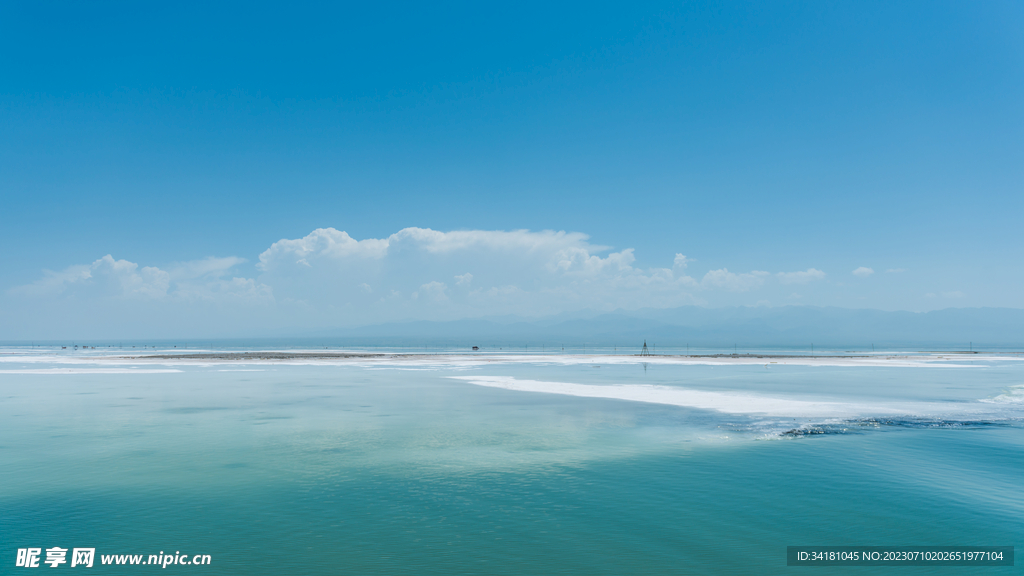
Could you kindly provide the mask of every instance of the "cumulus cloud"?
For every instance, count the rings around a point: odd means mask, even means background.
[[[29,285],[13,289],[15,293],[31,295],[56,295],[83,288],[129,298],[160,298],[166,295],[170,282],[170,276],[167,272],[154,267],[144,267],[140,268],[138,264],[124,260],[116,260],[109,254],[88,265],[75,265],[58,272],[45,270],[43,278]]]
[[[339,259],[344,258],[379,259],[387,253],[388,240],[370,239],[357,242],[345,232],[329,228],[327,229],[317,229],[302,239],[283,239],[276,242],[260,255],[257,267],[263,271],[276,262],[279,266],[282,261],[287,260],[299,265],[312,266],[307,257],[317,260],[325,258]]]
[[[226,277],[231,269],[245,260],[240,258],[211,258],[174,264],[167,271],[156,267],[144,266],[125,260],[116,260],[109,254],[88,265],[75,265],[58,272],[44,271],[43,278],[31,284],[12,289],[13,294],[33,296],[50,296],[65,295],[84,298],[113,298],[156,301],[175,300],[217,300],[227,298],[258,300],[272,299],[272,292],[268,286],[256,283],[252,278]]]
[[[214,257],[207,257],[205,259],[176,263],[169,267],[169,272],[173,278],[180,279],[192,279],[206,277],[220,277],[227,273],[233,268],[246,262],[246,259],[235,257],[226,257],[222,258]]]
[[[861,277],[867,277],[874,274],[874,270],[868,267],[862,267],[859,267],[852,271],[853,275]]]
[[[745,292],[762,286],[766,277],[770,276],[770,272],[760,271],[753,271],[749,273],[734,273],[725,268],[721,269],[709,271],[704,276],[701,282],[701,286],[705,288],[719,288],[734,292]]]
[[[605,250],[605,247],[589,245],[585,234],[548,231],[532,232],[525,230],[509,231],[464,231],[442,232],[420,228],[406,228],[384,239],[353,240],[346,232],[330,228],[321,228],[300,239],[281,239],[260,255],[258,268],[267,271],[292,263],[310,266],[317,262],[362,261],[379,261],[389,256],[396,257],[408,252],[441,256],[454,253],[481,252],[530,254],[546,256],[555,260],[552,265],[566,267],[585,264],[588,259],[582,257],[585,253]]]
[[[340,301],[351,307],[352,319],[365,314],[365,321],[418,317],[519,313],[535,315],[584,308],[612,309],[625,306],[675,306],[703,302],[693,291],[708,288],[684,273],[688,258],[677,254],[670,268],[638,268],[633,248],[614,251],[591,242],[586,234],[557,231],[490,231],[474,230],[445,232],[411,227],[381,239],[357,240],[334,228],[321,228],[302,238],[279,240],[259,256],[260,282],[274,287],[275,296],[308,302],[337,305]],[[389,298],[372,297],[357,289],[362,283],[392,292]],[[454,279],[452,287],[442,282],[445,278]],[[730,287],[742,281],[726,279]]]
[[[804,271],[788,272],[780,272],[776,275],[781,283],[786,284],[805,284],[817,280],[823,279],[826,275],[823,271],[814,268],[810,268]]]
[[[662,267],[641,267],[632,248],[616,249],[592,243],[586,234],[557,231],[493,231],[471,230],[443,232],[422,228],[407,228],[383,238],[356,239],[335,228],[319,228],[300,238],[277,240],[259,255],[254,278],[237,273],[245,259],[235,257],[209,258],[153,268],[106,256],[90,264],[45,273],[39,281],[16,290],[26,294],[103,297],[175,303],[208,302],[214,307],[226,302],[262,303],[272,305],[278,316],[305,326],[352,325],[416,319],[447,319],[495,314],[543,315],[582,309],[611,310],[618,308],[665,307],[707,303],[706,299],[756,291],[771,283],[800,284],[823,278],[825,273],[810,267],[807,271],[771,273],[766,271],[734,272],[725,267],[708,271],[698,280],[686,273],[694,260],[679,252]]]
[[[448,300],[446,293],[447,289],[447,285],[443,283],[434,281],[421,285],[419,291],[415,294],[417,298],[421,293],[425,297],[437,302],[443,302]]]

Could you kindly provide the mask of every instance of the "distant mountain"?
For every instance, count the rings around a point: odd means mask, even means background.
[[[955,348],[984,347],[1024,347],[1024,310],[1004,308],[954,308],[922,313],[811,306],[710,308],[689,306],[672,309],[645,309],[607,313],[576,313],[557,317],[524,319],[508,316],[490,319],[470,319],[441,322],[425,321],[383,324],[333,331],[325,336],[351,343],[422,346],[485,346],[578,347],[585,344],[595,346],[635,346],[645,340],[664,346],[722,347],[807,346],[868,348],[901,346]]]

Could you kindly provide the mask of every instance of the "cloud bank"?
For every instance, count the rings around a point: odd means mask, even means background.
[[[109,254],[87,265],[76,265],[59,272],[45,271],[42,278],[31,284],[15,288],[10,292],[15,295],[42,297],[70,296],[88,300],[118,299],[193,302],[197,300],[217,301],[228,300],[252,302],[264,302],[274,299],[270,287],[250,279],[230,276],[231,269],[246,261],[240,258],[210,258],[176,264],[166,270],[149,266],[141,267],[136,263],[125,260],[116,260]]]
[[[506,314],[537,316],[584,309],[605,310],[704,304],[715,294],[737,294],[757,291],[769,284],[804,284],[825,279],[825,273],[814,268],[793,272],[709,270],[697,279],[686,272],[693,259],[678,253],[662,267],[638,267],[633,248],[618,250],[592,243],[586,234],[560,231],[439,231],[423,228],[405,228],[385,238],[356,239],[340,229],[319,228],[300,238],[278,240],[262,252],[247,274],[240,272],[247,260],[239,257],[208,258],[158,267],[103,256],[90,264],[72,266],[57,272],[47,271],[35,282],[9,290],[7,297],[39,302],[105,303],[110,309],[161,310],[166,314],[203,309],[207,313],[229,310],[257,326],[316,328],[407,320],[440,320]]]
[[[318,307],[348,308],[356,315],[372,309],[374,318],[439,318],[470,314],[547,314],[584,307],[615,308],[639,297],[649,298],[663,306],[700,302],[692,292],[701,284],[685,274],[686,256],[677,255],[671,268],[637,269],[632,248],[611,253],[607,247],[591,244],[585,234],[548,231],[461,231],[443,232],[420,228],[406,228],[384,239],[355,240],[344,231],[323,227],[302,238],[278,240],[258,257],[259,282],[273,286],[276,295]]]

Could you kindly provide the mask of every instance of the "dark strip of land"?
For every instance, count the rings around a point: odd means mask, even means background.
[[[219,352],[211,353],[175,354],[131,356],[132,359],[153,360],[314,360],[349,359],[422,358],[444,356],[475,357],[486,356],[490,357],[521,356],[523,354],[503,354],[493,355],[478,353],[462,353],[458,352],[434,354],[414,354],[335,352]],[[652,354],[642,356],[638,354],[622,355],[595,354],[594,357],[615,356],[629,356],[641,358],[651,357],[664,358],[732,358],[783,359],[802,359],[813,358],[817,359],[840,358],[871,358],[884,356],[858,355],[816,355],[730,354],[681,355],[665,354]],[[535,358],[556,357],[561,354],[537,354]],[[570,354],[570,356],[580,356],[580,354]]]
[[[355,358],[381,358],[401,356],[406,356],[402,355],[375,353],[367,353],[293,352],[256,352],[234,353],[221,352],[217,353],[173,354],[160,355],[132,356],[133,359],[173,360],[191,359],[202,360],[252,360],[256,359],[275,360],[306,359],[332,359]]]

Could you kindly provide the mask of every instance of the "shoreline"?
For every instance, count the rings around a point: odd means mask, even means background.
[[[601,358],[632,358],[644,361],[659,359],[847,359],[910,358],[915,357],[908,354],[871,355],[857,354],[830,354],[814,355],[786,354],[755,354],[751,353],[731,354],[651,354],[647,355],[633,354],[496,354],[462,353],[414,353],[294,352],[258,351],[254,352],[231,352],[142,355],[131,356],[123,355],[111,358],[130,358],[138,360],[204,360],[281,360],[304,359],[339,359],[362,358],[378,359],[417,358],[520,358],[524,357],[539,358],[578,357]],[[943,352],[934,356],[943,356]]]
[[[994,361],[1020,360],[1024,358],[974,354],[968,358],[961,354],[939,353],[842,354],[804,355],[760,353],[707,354],[678,355],[664,354],[642,356],[638,354],[553,354],[403,353],[300,351],[267,350],[244,352],[211,352],[168,354],[72,356],[52,355],[0,357],[0,364],[8,363],[122,366],[126,365],[201,366],[223,365],[236,366],[244,365],[381,366],[407,366],[468,368],[488,365],[515,364],[606,365],[684,365],[785,366],[907,367],[978,368]]]

